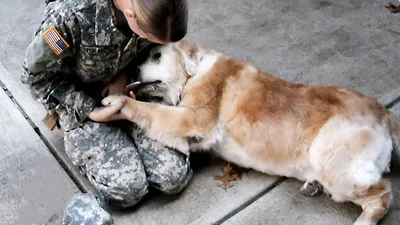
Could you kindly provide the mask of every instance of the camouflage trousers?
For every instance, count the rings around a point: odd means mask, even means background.
[[[72,161],[74,165],[78,166],[101,195],[100,199],[112,207],[119,208],[126,208],[135,205],[148,193],[150,185],[155,188],[166,194],[175,194],[183,190],[187,185],[192,176],[192,171],[189,161],[189,157],[175,150],[170,149],[147,137],[145,133],[129,122],[123,121],[107,123],[99,123],[87,121],[81,127],[65,132],[64,141],[67,154]],[[80,199],[80,203],[93,201],[89,199]]]

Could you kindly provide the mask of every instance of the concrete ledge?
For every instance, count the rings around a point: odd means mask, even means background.
[[[0,203],[0,224],[26,225],[27,224],[61,224],[64,208],[71,195],[80,191],[48,151],[46,147],[27,122],[3,90],[0,90],[0,100],[1,104],[0,111]]]

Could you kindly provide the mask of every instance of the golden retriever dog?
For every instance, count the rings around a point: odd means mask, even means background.
[[[189,151],[204,150],[211,150],[227,161],[268,174],[295,178],[305,182],[317,181],[322,185],[325,192],[338,202],[350,201],[362,207],[363,211],[354,224],[359,225],[375,225],[386,215],[392,200],[391,183],[382,176],[389,168],[393,157],[399,155],[400,124],[398,118],[374,99],[351,90],[329,86],[314,86],[289,82],[262,71],[250,63],[236,60],[217,51],[203,48],[187,40],[178,42],[160,46],[152,50],[149,59],[139,66],[139,84],[133,85],[137,95],[147,94],[161,98],[167,104],[159,104],[140,101],[124,96],[110,96],[102,100],[103,105],[120,112],[124,117],[144,129],[149,136],[170,147],[189,155]]]

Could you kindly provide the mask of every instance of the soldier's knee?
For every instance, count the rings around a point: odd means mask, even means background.
[[[120,209],[124,209],[135,205],[142,200],[144,196],[148,193],[149,189],[149,183],[145,180],[132,180],[131,182],[119,184],[118,186],[110,186],[103,184],[97,184],[95,185],[102,195],[103,201],[109,205],[113,208]]]
[[[182,191],[188,184],[192,176],[193,172],[189,164],[183,164],[185,165],[171,167],[171,168],[167,174],[162,177],[159,181],[159,182],[153,184],[153,186],[160,190],[162,192],[166,194],[176,194]]]

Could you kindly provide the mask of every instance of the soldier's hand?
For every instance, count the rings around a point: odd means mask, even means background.
[[[96,107],[88,116],[88,118],[94,121],[99,122],[106,122],[118,120],[123,120],[127,118],[124,115],[120,113],[120,109],[124,107],[126,103],[126,99],[121,101],[120,101],[110,106],[104,107]]]
[[[102,94],[101,92],[102,97],[106,97],[110,95],[117,95],[124,94],[125,92],[125,87],[127,86],[128,80],[128,79],[125,73],[122,73],[121,75],[111,82],[103,89]]]

